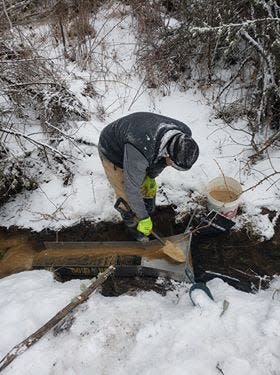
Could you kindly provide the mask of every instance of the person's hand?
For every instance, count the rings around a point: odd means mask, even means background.
[[[151,233],[153,226],[153,225],[152,221],[150,217],[148,217],[139,221],[137,226],[137,230],[146,236],[149,236],[150,232]]]
[[[154,198],[156,195],[157,189],[157,185],[155,179],[151,178],[148,176],[146,176],[143,181],[141,185],[141,192],[144,198]]]

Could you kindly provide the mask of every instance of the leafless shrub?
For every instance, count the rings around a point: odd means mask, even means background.
[[[6,21],[6,27],[0,28],[0,157],[1,183],[0,188],[1,204],[15,194],[23,189],[32,189],[37,187],[36,178],[32,169],[34,165],[33,158],[46,162],[48,166],[66,175],[65,184],[71,182],[71,151],[67,154],[59,150],[59,145],[64,139],[78,149],[79,146],[74,137],[68,134],[69,121],[82,120],[88,120],[88,112],[74,94],[68,89],[67,85],[59,76],[52,61],[40,55],[28,38],[28,34],[23,32],[22,26],[28,17],[32,17],[32,12],[39,9],[38,2],[22,1],[27,7],[21,8],[22,14],[13,13],[13,4],[18,9],[14,1],[5,1],[1,4],[6,6],[3,11]],[[53,1],[46,4],[47,13],[42,9],[41,16],[48,17],[53,9]],[[32,130],[35,123],[37,127],[34,134]],[[12,145],[16,146],[17,151],[15,153]],[[37,164],[34,170],[41,168]],[[41,125],[41,129],[37,126]]]
[[[68,118],[75,119],[75,117],[79,119],[87,119],[87,113],[77,98],[68,90],[66,85],[59,78],[53,70],[51,63],[44,59],[38,59],[28,47],[25,51],[25,57],[22,58],[23,52],[3,42],[0,46],[0,54],[5,63],[0,65],[0,81],[2,85],[0,91],[1,95],[8,97],[12,104],[18,109],[28,106],[36,110],[39,116],[46,120],[50,121],[53,119],[57,122],[63,122]]]
[[[170,81],[172,73],[170,73],[171,65],[170,59],[164,59],[162,55],[172,55],[171,51],[166,48],[166,50],[160,48],[156,43],[162,43],[161,39],[163,34],[166,32],[164,21],[162,18],[161,11],[163,8],[160,1],[157,0],[152,2],[145,0],[138,1],[134,0],[128,1],[132,9],[133,14],[137,22],[137,33],[136,35],[139,41],[138,53],[139,65],[140,69],[145,69],[146,73],[146,83],[149,87],[153,88]],[[152,67],[148,66],[151,62],[157,64]]]
[[[49,19],[53,34],[56,42],[63,42],[65,57],[78,62],[83,63],[84,59],[90,59],[89,49],[92,41],[96,35],[96,32],[92,23],[92,19],[102,3],[100,0],[84,0],[80,1],[76,0],[64,0],[57,2],[53,8],[53,11]]]
[[[158,87],[172,81],[178,82],[183,88],[187,86],[190,79],[204,87],[215,86],[218,90],[216,101],[220,114],[229,121],[236,119],[237,113],[233,116],[233,109],[238,102],[238,111],[240,116],[246,116],[255,126],[256,132],[262,132],[267,128],[273,132],[271,145],[279,141],[279,137],[275,135],[280,127],[279,121],[280,109],[279,75],[280,61],[280,7],[276,1],[268,2],[264,0],[249,2],[231,0],[223,1],[189,1],[177,0],[159,1],[151,2],[143,1],[141,7],[134,6],[136,18],[140,29],[143,34],[139,38],[139,67],[146,70],[146,80],[149,86]],[[227,96],[234,86],[235,92],[234,102]],[[155,4],[154,10],[150,8]]]
[[[14,0],[2,0],[0,4],[0,17],[1,21],[0,26],[0,32],[6,31],[14,27],[14,26],[25,25],[35,20],[37,21],[41,18],[45,16],[50,10],[52,5],[52,1],[42,0],[39,5],[37,0],[20,0],[22,1]]]
[[[158,32],[159,28],[163,27],[164,23],[162,19],[161,14],[162,7],[161,2],[157,0],[152,2],[145,0],[135,1],[137,0],[132,0],[127,2],[131,6],[133,13],[137,20],[137,28],[138,36],[141,40],[148,41],[150,38],[152,36]]]
[[[32,190],[37,188],[37,183],[34,177],[25,173],[26,169],[26,163],[22,160],[18,160],[14,158],[11,160],[7,159],[1,160],[0,165],[1,165],[0,174],[0,205],[7,201],[11,197],[24,189],[28,190]]]
[[[221,104],[217,107],[216,114],[216,118],[220,118],[221,119],[226,123],[230,124],[230,123],[234,122],[240,118],[247,116],[251,116],[250,115],[244,106],[244,102],[243,102],[242,98],[234,101],[228,104],[223,103],[225,104],[219,103]]]

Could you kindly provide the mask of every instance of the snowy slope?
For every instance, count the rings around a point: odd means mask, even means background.
[[[143,84],[143,77],[139,77],[135,69],[135,53],[137,40],[134,35],[135,25],[129,11],[123,12],[124,16],[117,18],[110,15],[119,10],[120,4],[116,3],[114,7],[102,10],[94,23],[97,35],[90,47],[95,61],[85,65],[83,69],[73,62],[63,61],[57,57],[62,55],[62,46],[53,47],[52,43],[46,36],[49,32],[47,27],[41,27],[37,33],[32,33],[34,46],[45,36],[45,44],[40,43],[40,54],[54,58],[54,65],[70,88],[91,114],[91,120],[76,122],[69,131],[69,135],[98,144],[99,133],[106,124],[120,117],[136,111],[150,111],[176,118],[188,124],[191,128],[200,148],[200,156],[197,162],[189,172],[179,172],[168,166],[158,179],[164,194],[158,194],[157,204],[175,203],[178,207],[178,212],[185,212],[194,207],[193,201],[200,197],[205,197],[206,187],[209,181],[220,174],[220,167],[224,173],[239,180],[245,189],[254,186],[265,176],[273,172],[272,162],[277,162],[279,151],[270,152],[270,160],[264,160],[255,165],[253,170],[247,170],[246,163],[250,150],[250,139],[245,132],[234,130],[216,119],[209,100],[196,88],[183,92],[174,84],[159,90],[145,88]],[[83,219],[98,221],[103,220],[119,220],[119,215],[113,210],[114,194],[106,180],[95,146],[80,146],[79,150],[74,148],[71,143],[65,141],[60,143],[58,150],[72,154],[75,158],[75,164],[71,168],[74,175],[73,183],[65,187],[59,173],[51,169],[45,169],[39,178],[40,185],[37,190],[30,192],[25,191],[6,204],[0,213],[0,224],[4,226],[16,225],[31,228],[38,231],[46,227],[58,228],[72,225]],[[237,220],[240,226],[251,222],[261,234],[269,239],[273,234],[273,225],[267,215],[259,216],[262,206],[279,211],[280,205],[277,175],[242,195],[243,215]],[[91,83],[97,94],[94,98],[83,95],[87,83]],[[241,130],[246,125],[241,122],[233,125]]]

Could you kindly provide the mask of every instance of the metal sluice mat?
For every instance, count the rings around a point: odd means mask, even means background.
[[[186,256],[186,262],[178,264],[173,262],[169,259],[160,253],[161,244],[157,240],[153,240],[144,245],[140,243],[131,241],[101,242],[44,242],[46,249],[37,254],[34,258],[32,269],[46,269],[51,270],[63,279],[78,278],[88,278],[96,276],[110,265],[116,266],[115,277],[133,277],[138,276],[157,277],[161,276],[180,281],[187,280],[185,270],[187,267],[189,273],[193,274],[190,245],[192,239],[184,234],[177,235],[165,238],[180,247]]]

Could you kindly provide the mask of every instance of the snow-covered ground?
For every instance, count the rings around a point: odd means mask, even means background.
[[[215,279],[208,283],[216,302],[200,297],[200,306],[193,307],[186,292],[190,285],[180,284],[164,297],[154,292],[142,292],[137,294],[106,298],[97,293],[75,312],[75,319],[70,329],[54,336],[52,331],[12,363],[3,373],[17,375],[54,374],[77,375],[95,374],[99,375],[126,374],[253,375],[280,375],[280,295],[280,278],[272,282],[271,289],[253,294],[247,294],[234,289],[219,279]],[[94,27],[100,30],[94,51],[97,55],[103,48],[102,62],[92,70],[89,65],[84,70],[69,62],[59,64],[59,60],[54,60],[72,91],[76,94],[92,115],[90,121],[78,122],[68,132],[73,136],[97,143],[100,132],[106,124],[126,114],[138,111],[150,111],[173,117],[186,123],[190,126],[200,147],[200,157],[190,172],[179,172],[169,167],[157,178],[162,191],[157,196],[157,204],[175,203],[178,207],[178,213],[193,209],[198,199],[205,196],[207,183],[220,174],[218,164],[225,174],[239,180],[245,190],[255,185],[273,170],[272,163],[276,162],[280,155],[279,151],[270,152],[270,160],[259,161],[249,173],[244,162],[250,151],[248,134],[231,129],[215,117],[211,104],[197,88],[183,92],[174,84],[160,91],[143,87],[142,81],[134,70],[134,51],[136,42],[132,27],[134,22],[129,15],[121,20],[106,16],[106,12],[100,15]],[[36,191],[24,191],[2,208],[0,214],[0,225],[7,226],[16,225],[35,229],[68,227],[84,218],[97,221],[119,219],[113,208],[114,195],[106,179],[95,147],[82,145],[81,152],[70,146],[71,152],[77,158],[72,170],[75,174],[73,181],[69,186],[63,186],[63,181],[52,169],[46,168],[39,179],[40,185]],[[4,356],[11,348],[41,326],[80,292],[81,281],[75,280],[62,284],[54,281],[51,273],[46,271],[31,271],[0,279],[0,355]],[[252,223],[263,236],[270,238],[273,234],[273,224],[266,215],[260,215],[261,207],[279,211],[280,204],[278,187],[271,178],[242,195],[243,214],[237,219],[237,224]],[[82,92],[87,82],[92,82],[98,94],[96,98],[84,97]],[[60,46],[56,49],[45,43],[45,55],[51,57],[61,55]],[[66,141],[59,144],[59,150],[69,152],[69,145]],[[224,300],[228,301],[229,307],[221,316]],[[41,28],[34,38],[46,33],[47,29]],[[240,122],[234,126],[241,128],[246,125]],[[99,118],[105,108],[104,120]]]
[[[270,151],[270,159],[260,161],[252,169],[248,170],[246,163],[250,150],[250,137],[244,130],[246,126],[242,121],[232,125],[239,130],[234,130],[216,118],[208,94],[208,99],[195,87],[184,92],[174,84],[159,90],[146,88],[143,84],[143,77],[139,77],[135,70],[135,53],[137,41],[135,37],[135,22],[128,11],[123,12],[116,18],[121,4],[116,3],[114,7],[102,10],[94,23],[97,35],[88,47],[93,57],[93,62],[88,61],[83,69],[75,63],[59,59],[63,54],[62,46],[53,47],[51,38],[47,38],[49,31],[47,27],[40,27],[37,32],[26,31],[33,44],[38,44],[40,54],[53,58],[56,69],[91,114],[91,120],[76,122],[69,131],[69,135],[97,144],[100,132],[105,125],[120,117],[136,111],[151,111],[181,120],[191,127],[194,138],[200,146],[200,157],[189,172],[179,172],[169,166],[157,179],[162,191],[157,195],[157,204],[175,203],[178,207],[178,213],[189,211],[201,197],[205,197],[207,184],[213,178],[223,173],[236,179],[242,184],[244,190],[256,185],[258,186],[241,195],[244,214],[237,219],[239,226],[250,222],[260,234],[270,239],[274,233],[273,228],[277,215],[272,223],[266,215],[259,215],[263,206],[273,210],[280,210],[279,185],[276,183],[277,175],[258,185],[259,181],[272,172],[280,155],[280,151]],[[46,168],[39,178],[40,186],[36,191],[24,191],[5,205],[0,211],[0,223],[4,226],[16,225],[31,228],[38,231],[46,227],[57,228],[66,227],[85,219],[97,221],[104,220],[120,220],[113,207],[114,194],[106,179],[95,147],[82,145],[77,149],[67,141],[59,143],[59,151],[75,156],[75,164],[70,167],[75,177],[70,185],[64,187],[62,179],[56,171]],[[83,95],[87,83],[92,84],[97,94],[94,98]],[[13,138],[9,137],[7,146],[14,147]],[[34,133],[38,130],[35,123],[28,133]],[[46,42],[39,44],[42,39]]]
[[[89,300],[75,310],[73,326],[55,336],[52,330],[37,343],[20,356],[2,373],[6,375],[34,375],[39,373],[43,375],[76,375],[80,374],[115,375],[139,374],[144,375],[172,374],[209,375],[280,375],[280,279],[274,281],[269,290],[261,291],[256,294],[247,294],[236,290],[219,279],[215,279],[208,283],[215,299],[215,303],[203,296],[197,296],[198,305],[194,307],[187,294],[188,285],[179,285],[164,297],[154,292],[142,292],[135,295],[125,295],[117,297],[104,297],[98,293],[91,296]],[[11,276],[0,281],[0,304],[1,314],[0,327],[1,333],[0,356],[4,356],[8,350],[35,331],[70,301],[76,295],[80,293],[81,281],[75,280],[62,284],[53,280],[52,274],[46,271],[33,271]],[[222,314],[225,299],[229,304],[227,310]]]

